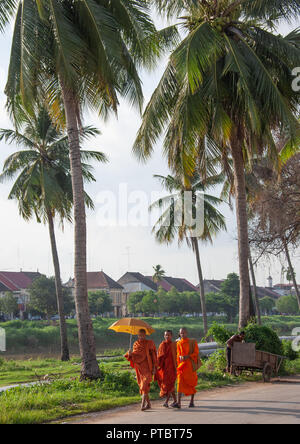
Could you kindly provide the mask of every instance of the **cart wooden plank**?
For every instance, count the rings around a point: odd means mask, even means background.
[[[237,343],[239,342],[235,343],[232,349],[232,364],[243,367],[244,366],[255,366],[257,360],[255,343]]]
[[[282,362],[285,357],[267,352],[258,350],[257,351],[255,343],[235,343],[232,349],[232,354],[231,371],[235,372],[247,369],[250,370],[263,370],[264,380],[269,382],[272,372],[278,374],[280,367]]]

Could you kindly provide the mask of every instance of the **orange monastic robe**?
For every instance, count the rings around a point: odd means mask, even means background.
[[[143,395],[149,393],[150,389],[150,385],[153,379],[153,371],[157,366],[157,357],[155,343],[151,340],[145,340],[137,340],[133,346],[133,351],[131,357],[127,354],[125,355],[126,359],[130,362],[131,367],[135,369],[138,383],[140,389],[140,393]]]
[[[196,341],[194,349],[191,355],[190,352],[190,339],[182,339],[177,342],[177,361],[178,365],[177,369],[178,383],[178,393],[182,393],[187,396],[192,395],[196,393],[196,388],[198,380],[197,372],[193,371],[192,360],[197,364],[197,358],[199,354],[199,350]],[[190,355],[190,358],[185,361],[180,362],[179,356],[186,356]]]
[[[162,398],[169,394],[174,392],[175,388],[175,384],[177,377],[177,366],[176,347],[176,343],[171,341],[165,341],[160,344],[158,351],[158,370],[156,374],[156,379],[158,383],[161,390],[160,395]]]

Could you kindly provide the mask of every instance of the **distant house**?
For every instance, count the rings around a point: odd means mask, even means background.
[[[122,285],[115,281],[105,273],[102,271],[98,272],[87,272],[87,283],[88,291],[104,291],[108,293],[111,298],[114,311],[114,317],[120,317],[125,316],[127,312],[127,301],[126,296],[124,293]],[[71,288],[74,297],[75,283],[74,279],[70,279],[65,285],[65,287]]]
[[[42,276],[39,272],[25,272],[27,271],[14,272],[0,271],[0,297],[4,296],[6,292],[11,292],[17,297],[20,313],[26,311],[26,306],[29,300],[29,294],[28,290],[31,286],[34,280]]]
[[[204,280],[204,292],[205,294],[212,293],[217,293],[221,291],[221,286],[224,281],[225,280]],[[197,290],[199,290],[200,283],[197,287]]]
[[[129,294],[140,291],[151,291],[151,290],[156,292],[158,288],[157,286],[151,279],[144,276],[141,273],[137,272],[126,272],[118,281],[118,283],[123,286],[125,294]]]
[[[219,293],[221,290],[222,283],[226,280],[204,280],[204,288],[205,294],[212,293]],[[279,295],[275,290],[275,288],[261,287],[257,287],[258,298],[260,299],[264,297],[270,297],[274,299],[278,299]],[[199,285],[197,287],[199,290]]]
[[[265,297],[270,297],[276,300],[277,299],[281,296],[272,288],[264,287],[260,287],[258,286],[257,288],[258,298],[261,299]]]
[[[295,289],[293,284],[277,284],[272,287],[272,290],[277,293],[281,296],[288,295],[292,294],[295,295]],[[300,286],[298,286],[299,291],[300,290]]]
[[[170,291],[173,286],[178,292],[193,292],[198,291],[198,288],[192,284],[187,280],[183,278],[176,278],[164,276],[162,280],[157,283],[157,285],[166,291]],[[153,281],[153,277],[149,277],[147,278]]]

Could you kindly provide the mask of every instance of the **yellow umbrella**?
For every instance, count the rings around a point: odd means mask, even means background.
[[[156,331],[148,324],[142,320],[141,319],[131,318],[123,318],[116,322],[108,328],[110,329],[116,331],[114,332],[123,333],[128,333],[131,335],[130,338],[130,348],[131,350],[132,336],[133,335],[137,335],[140,329],[144,329],[145,330],[147,335],[150,335]]]

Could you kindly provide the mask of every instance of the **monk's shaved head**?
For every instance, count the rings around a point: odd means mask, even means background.
[[[138,333],[138,336],[139,340],[143,340],[146,339],[146,330],[144,329],[140,329]]]
[[[173,332],[170,330],[166,330],[164,334],[164,337],[167,342],[169,340],[170,341],[172,340]]]
[[[186,327],[184,327],[180,329],[179,334],[181,338],[182,339],[183,339],[187,338],[188,334],[188,331]]]

